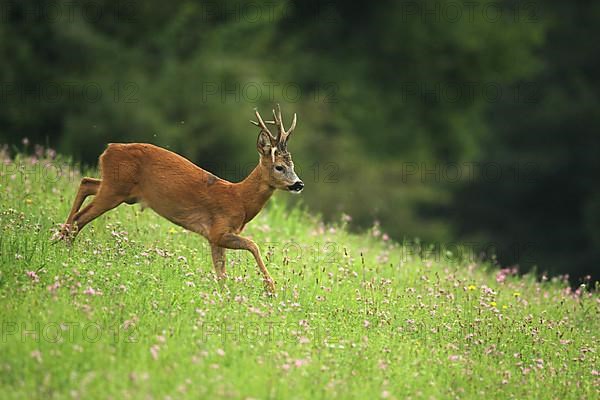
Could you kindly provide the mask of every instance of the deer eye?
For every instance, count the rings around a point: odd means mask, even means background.
[[[275,166],[275,170],[279,172],[282,172],[286,169],[282,166],[280,165],[276,165],[278,166]]]

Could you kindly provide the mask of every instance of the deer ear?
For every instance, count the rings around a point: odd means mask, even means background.
[[[262,130],[261,130],[258,136],[257,141],[257,149],[260,154],[264,156],[270,156],[272,147],[271,140],[268,133]]]

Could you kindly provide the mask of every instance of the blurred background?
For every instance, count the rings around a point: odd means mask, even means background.
[[[347,220],[353,230],[373,229],[401,242],[425,244],[440,254],[466,242],[475,257],[495,255],[502,266],[518,265],[522,272],[535,267],[538,273],[569,274],[574,282],[590,274],[599,279],[600,253],[600,81],[600,56],[596,41],[600,35],[600,3],[592,1],[376,1],[372,2],[223,0],[217,1],[67,0],[63,1],[3,0],[0,6],[0,142],[21,150],[24,138],[54,149],[92,167],[108,142],[151,142],[181,153],[199,165],[230,180],[239,181],[256,165],[256,129],[249,124],[256,106],[266,118],[275,103],[280,103],[288,125],[293,112],[298,112],[299,123],[289,145],[306,188],[300,199],[306,207],[330,221]],[[281,193],[285,201],[299,201]]]

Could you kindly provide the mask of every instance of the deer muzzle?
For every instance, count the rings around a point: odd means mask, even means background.
[[[299,193],[303,190],[304,186],[304,184],[302,181],[298,180],[292,185],[288,186],[288,190],[294,193]]]

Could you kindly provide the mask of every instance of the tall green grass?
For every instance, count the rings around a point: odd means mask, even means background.
[[[124,205],[94,221],[80,235],[73,246],[51,243],[52,232],[66,217],[80,179],[78,171],[62,161],[21,155],[10,161],[4,153],[0,175],[0,399],[98,398],[102,399],[257,398],[347,398],[430,399],[453,398],[591,399],[600,396],[598,353],[600,298],[583,287],[574,293],[562,279],[543,280],[498,271],[455,248],[454,254],[434,250],[421,257],[413,245],[392,244],[377,227],[362,235],[348,234],[342,222],[328,227],[302,209],[287,209],[280,193],[244,232],[259,244],[278,287],[277,297],[267,297],[253,259],[243,252],[228,251],[228,282],[222,287],[215,279],[206,240],[175,226],[150,211]]]

